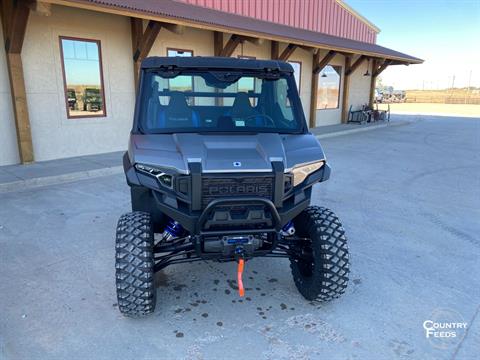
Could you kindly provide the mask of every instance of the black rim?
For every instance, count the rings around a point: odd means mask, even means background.
[[[302,276],[307,277],[311,277],[315,270],[315,255],[314,250],[312,246],[312,242],[310,238],[308,238],[308,242],[302,246],[297,249],[299,256],[296,260],[297,265]]]

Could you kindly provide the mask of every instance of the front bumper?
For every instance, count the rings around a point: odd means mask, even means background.
[[[191,235],[235,234],[275,232],[280,231],[281,227],[294,218],[310,204],[312,186],[318,182],[326,181],[330,175],[330,167],[327,163],[319,170],[309,175],[301,185],[286,190],[285,182],[286,176],[282,162],[272,162],[273,190],[272,198],[268,199],[252,196],[231,196],[214,199],[206,205],[202,200],[202,177],[207,175],[202,173],[201,163],[189,163],[189,175],[176,176],[174,189],[167,189],[158,184],[156,179],[135,170],[126,152],[123,159],[123,164],[128,185],[145,187],[151,191],[152,197],[158,210],[181,224]],[[185,189],[181,186],[186,182]]]

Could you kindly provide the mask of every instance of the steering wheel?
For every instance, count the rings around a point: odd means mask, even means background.
[[[246,121],[250,119],[254,119],[259,116],[264,117],[266,121],[264,126],[266,126],[270,125],[271,127],[275,127],[275,123],[273,119],[268,115],[264,114],[257,114],[255,115],[251,115],[244,118],[245,120]],[[267,124],[268,121],[271,124]]]

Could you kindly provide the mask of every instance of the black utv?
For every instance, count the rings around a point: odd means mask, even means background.
[[[329,178],[330,169],[321,146],[315,136],[308,131],[292,68],[288,63],[276,61],[207,57],[152,57],[144,60],[141,66],[139,87],[129,145],[123,163],[127,182],[131,190],[132,211],[121,216],[116,231],[116,282],[119,310],[127,316],[138,316],[153,313],[156,304],[155,273],[169,265],[203,260],[236,261],[239,267],[238,283],[241,296],[243,291],[241,275],[244,262],[254,257],[284,257],[289,259],[294,281],[300,293],[308,300],[326,301],[339,297],[347,287],[349,268],[349,256],[344,229],[335,214],[327,208],[310,205],[312,186]]]

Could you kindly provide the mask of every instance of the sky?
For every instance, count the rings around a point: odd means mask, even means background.
[[[377,44],[423,59],[424,63],[420,65],[411,65],[407,67],[402,65],[391,66],[382,72],[381,76],[383,85],[390,85],[399,90],[414,89],[441,89],[451,87],[453,82],[454,87],[467,87],[470,81],[471,86],[480,87],[480,0],[383,0],[345,0],[346,3],[381,29],[377,37]]]

